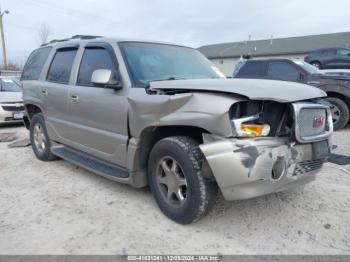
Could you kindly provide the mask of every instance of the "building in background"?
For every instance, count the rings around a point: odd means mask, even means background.
[[[338,47],[343,47],[350,48],[350,32],[344,32],[342,33],[337,33],[296,37],[274,39],[272,38],[264,40],[249,40],[245,41],[208,45],[198,48],[204,55],[212,61],[214,65],[220,69],[226,76],[232,76],[235,64],[237,63],[242,56],[249,55],[255,58],[288,58],[304,60],[304,57],[311,51],[316,49]]]

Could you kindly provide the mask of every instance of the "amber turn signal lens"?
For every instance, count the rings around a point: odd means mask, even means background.
[[[241,130],[245,133],[250,134],[254,136],[266,136],[269,134],[270,130],[270,126],[267,124],[242,124],[241,126]]]

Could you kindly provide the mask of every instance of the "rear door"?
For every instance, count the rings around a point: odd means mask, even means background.
[[[266,78],[267,61],[252,60],[248,60],[239,70],[237,74],[233,77],[238,78],[245,78],[262,79]]]
[[[125,167],[126,157],[126,146],[128,138],[127,115],[128,110],[126,96],[127,90],[123,89],[119,90],[115,90],[111,88],[100,87],[94,86],[91,82],[91,77],[93,72],[98,69],[108,69],[114,71],[118,70],[118,63],[112,46],[106,43],[90,43],[81,49],[81,60],[76,72],[76,84],[69,87],[68,112],[70,123],[69,139],[71,142],[71,146],[102,159],[116,163]]]
[[[268,79],[277,80],[287,81],[298,82],[300,81],[300,73],[296,66],[293,65],[293,64],[286,61],[270,61],[268,67],[267,73]]]
[[[350,68],[350,50],[345,48],[343,49],[337,49],[337,57],[336,61],[337,67],[342,68]]]
[[[67,114],[68,87],[71,80],[71,69],[77,54],[78,46],[74,45],[75,46],[68,46],[57,49],[54,55],[46,75],[46,82],[42,86],[41,92],[42,100],[44,103],[44,108],[46,120],[46,123],[50,138],[61,143],[67,136],[67,127],[68,123]]]
[[[324,68],[336,68],[338,65],[338,58],[336,49],[327,49],[323,51],[321,57],[322,63]]]

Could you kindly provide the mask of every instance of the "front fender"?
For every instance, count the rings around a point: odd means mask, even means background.
[[[323,85],[318,87],[327,93],[331,92],[341,94],[339,95],[347,96],[345,97],[350,98],[350,88],[343,85]]]
[[[209,131],[210,133],[226,137],[232,136],[232,130],[229,117],[229,111],[232,104],[246,99],[241,97],[224,94],[202,93],[183,93],[172,95],[147,95],[147,97],[139,95],[130,95],[128,99],[130,107],[129,112],[129,121],[131,136],[139,138],[142,131],[146,128],[152,126],[195,126]]]

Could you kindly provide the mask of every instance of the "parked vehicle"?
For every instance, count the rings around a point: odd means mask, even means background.
[[[22,90],[20,86],[14,81],[13,81],[11,77],[0,77],[0,125],[16,123],[22,123],[23,119],[24,108],[22,98]]]
[[[221,77],[208,60],[197,50],[182,46],[163,43],[145,42],[80,36],[79,38],[51,43],[36,50],[31,54],[25,66],[22,78],[25,108],[28,116],[26,123],[30,131],[33,151],[37,158],[46,161],[60,157],[107,178],[139,188],[149,185],[156,201],[165,215],[179,223],[186,224],[197,220],[206,214],[213,205],[219,188],[227,200],[246,199],[298,186],[314,180],[331,148],[332,119],[329,107],[318,101],[327,94],[317,88],[301,84],[278,81],[228,79]]]
[[[245,78],[266,79],[279,80],[303,83],[317,87],[321,89],[327,93],[328,98],[323,99],[330,104],[333,120],[334,129],[337,130],[345,127],[349,120],[350,96],[350,83],[349,79],[343,77],[326,75],[321,72],[315,67],[307,63],[298,60],[284,59],[264,59],[260,60],[250,60],[242,62],[241,68],[235,72],[234,78]]]
[[[343,68],[350,68],[350,49],[346,48],[329,48],[325,49],[322,49],[316,50],[312,52],[307,56],[305,58],[305,62],[307,62],[311,64],[320,69]]]
[[[350,69],[330,69],[326,70],[320,70],[320,73],[331,76],[335,76],[342,77],[350,78]]]

